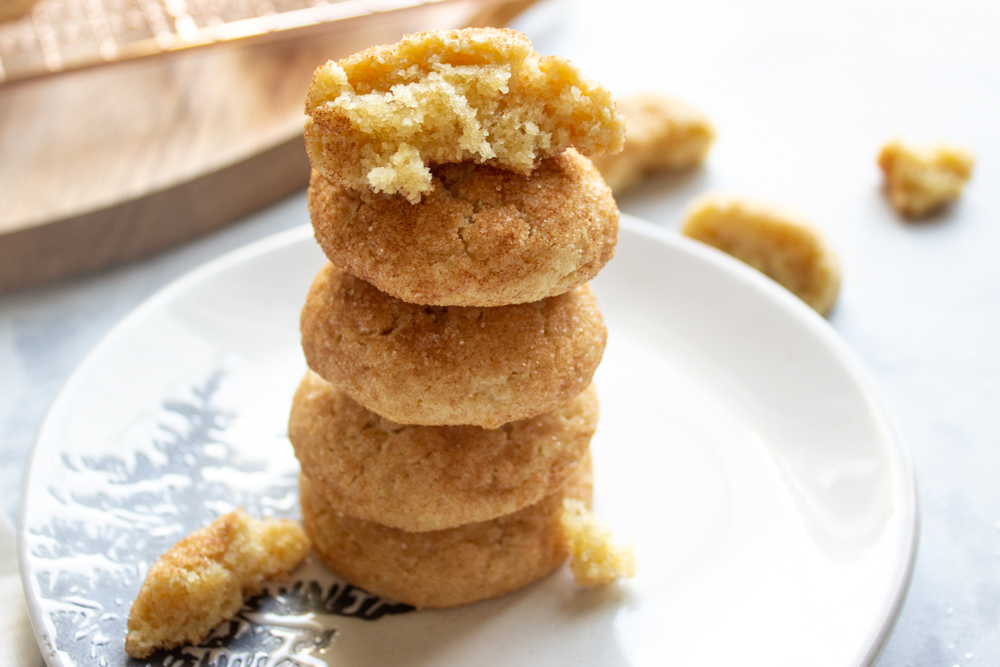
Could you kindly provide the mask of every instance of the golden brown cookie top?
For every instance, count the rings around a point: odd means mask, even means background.
[[[565,292],[591,279],[612,257],[617,239],[619,213],[611,193],[589,160],[570,148],[562,154],[543,160],[529,176],[468,162],[435,165],[433,187],[418,206],[412,206],[402,197],[340,187],[314,171],[309,191],[309,205],[316,237],[330,261],[387,293],[408,302],[441,306],[496,306],[534,301]]]
[[[592,464],[588,453],[583,463],[559,491],[517,512],[488,521],[468,524],[444,530],[412,533],[353,518],[334,509],[321,496],[307,477],[300,478],[303,524],[322,560],[335,573],[370,592],[422,608],[452,607],[505,594],[539,579],[560,566],[568,555],[566,536],[560,521],[565,497],[577,500],[589,507],[593,488]]]
[[[355,517],[408,531],[438,530],[495,518],[521,509],[558,490],[583,461],[598,421],[598,400],[593,386],[553,411],[491,429],[469,426],[420,426],[397,424],[366,409],[314,373],[309,371],[294,396],[288,433],[304,473],[333,507]]]
[[[584,390],[589,384],[605,348],[606,332],[595,297],[587,285],[537,302],[490,308],[420,306],[388,296],[364,281],[328,264],[316,276],[301,315],[302,344],[309,367],[367,408],[398,423],[430,425],[469,424],[490,428],[550,411]]]
[[[470,160],[528,174],[540,158],[556,155],[572,145],[587,156],[619,151],[624,141],[625,123],[607,90],[582,76],[567,59],[538,55],[525,35],[509,29],[472,28],[407,35],[396,44],[371,48],[337,62],[330,61],[316,70],[306,103],[306,144],[312,165],[333,182],[356,189],[368,188],[389,194],[400,192],[413,204],[432,188],[431,164]]]

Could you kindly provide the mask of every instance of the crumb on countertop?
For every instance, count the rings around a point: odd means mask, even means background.
[[[658,172],[680,171],[695,168],[703,162],[715,138],[715,130],[709,119],[702,113],[681,100],[654,93],[643,93],[615,100],[626,121],[626,132],[624,148],[620,153],[593,157],[592,161],[616,196],[639,183],[646,176]]]
[[[242,605],[244,596],[258,593],[263,581],[295,568],[303,559],[311,545],[299,523],[291,520],[255,520],[241,509],[225,515],[179,541],[156,561],[150,569],[129,614],[125,652],[134,657],[143,658],[156,651],[188,643],[197,644],[204,640],[215,626],[234,615]]]
[[[578,500],[568,498],[564,500],[561,522],[571,556],[570,568],[576,582],[582,586],[591,586],[604,585],[622,577],[629,578],[634,576],[636,568],[635,556],[631,547],[618,544],[614,539],[609,528],[598,520],[596,516],[588,510],[585,504]]]
[[[903,216],[915,219],[929,216],[958,199],[971,176],[974,160],[973,156],[964,149],[943,145],[919,147],[894,139],[882,148],[878,157],[878,164],[884,173],[891,205]]]

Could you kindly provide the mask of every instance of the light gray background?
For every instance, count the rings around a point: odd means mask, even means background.
[[[822,227],[841,257],[845,282],[831,321],[876,376],[910,443],[918,476],[922,527],[914,580],[899,622],[879,666],[1000,665],[1000,278],[1000,4],[988,0],[807,2],[802,0],[647,2],[636,0],[547,0],[519,21],[540,52],[564,55],[619,96],[646,89],[672,93],[702,108],[716,123],[720,136],[705,168],[691,175],[657,178],[618,200],[623,211],[675,229],[684,204],[701,191],[720,189],[798,208]],[[58,389],[89,349],[125,314],[171,280],[231,248],[308,221],[302,193],[227,230],[146,261],[67,284],[0,296],[0,502],[10,517],[16,515],[22,470],[34,435]],[[969,146],[978,157],[974,177],[960,205],[922,225],[902,223],[885,203],[874,159],[880,145],[895,134],[916,141],[947,140]]]

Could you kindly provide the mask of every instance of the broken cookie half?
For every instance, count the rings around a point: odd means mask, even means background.
[[[299,523],[289,520],[255,520],[241,509],[221,517],[178,542],[158,559],[150,569],[130,612],[127,625],[126,652],[135,658],[145,658],[160,649],[167,649],[184,644],[197,644],[205,640],[215,626],[235,615],[242,605],[244,597],[258,592],[264,580],[292,570],[302,561],[311,545]]]
[[[554,56],[541,57],[525,35],[509,29],[479,28],[408,35],[394,45],[373,47],[338,62],[329,62],[316,70],[306,102],[305,138],[311,164],[333,183],[351,188],[403,195],[413,204],[432,188],[431,164],[467,161],[500,167],[524,174],[530,173],[538,160],[558,154],[570,146],[587,156],[618,152],[624,143],[625,123],[608,90],[582,76],[568,60]]]

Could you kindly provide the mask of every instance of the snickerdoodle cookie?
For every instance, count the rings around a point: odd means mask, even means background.
[[[316,70],[306,102],[305,140],[311,164],[333,182],[349,187],[403,195],[414,204],[433,187],[429,164],[468,161],[529,173],[538,159],[555,155],[572,145],[588,156],[621,150],[626,125],[607,90],[582,76],[568,60],[554,56],[540,57],[524,34],[508,29],[472,28],[407,35],[397,44],[373,47],[338,62],[329,62]]]
[[[840,264],[835,252],[825,239],[820,229],[797,213],[754,201],[721,194],[708,194],[697,199],[687,207],[682,228],[684,235],[713,246],[733,256],[775,280],[821,314],[826,314],[837,300],[841,282]]]
[[[568,551],[561,523],[564,498],[573,498],[590,504],[592,485],[590,456],[563,489],[518,512],[491,520],[438,531],[411,533],[350,517],[333,509],[315,489],[306,476],[300,477],[303,524],[322,560],[335,573],[370,592],[418,607],[450,607],[498,596],[522,587],[547,575],[566,560]]]
[[[309,191],[309,206],[317,240],[331,262],[391,295],[412,303],[466,306],[496,306],[534,301],[568,291],[592,278],[614,254],[619,214],[610,190],[589,161],[571,148],[558,156],[542,160],[530,176],[466,162],[433,166],[433,188],[416,207],[401,197],[336,186],[314,170]]]
[[[394,423],[367,410],[314,373],[309,371],[294,395],[288,433],[298,457],[313,486],[331,506],[351,516],[408,531],[438,530],[491,519],[522,509],[557,491],[582,463],[598,421],[598,400],[593,386],[551,412],[489,430],[474,426],[414,426]]]
[[[588,285],[537,302],[489,308],[419,306],[388,296],[362,280],[327,264],[316,276],[301,314],[302,345],[309,367],[366,408],[397,423],[429,425],[466,424],[492,428],[554,410],[587,388],[603,353],[607,335],[596,300]]]
[[[302,561],[311,544],[298,523],[290,520],[255,520],[241,509],[221,517],[178,542],[158,559],[150,569],[129,613],[125,651],[135,658],[147,657],[157,650],[189,643],[196,644],[206,639],[215,626],[236,614],[242,605],[244,596],[257,593],[264,580],[293,569]]]

